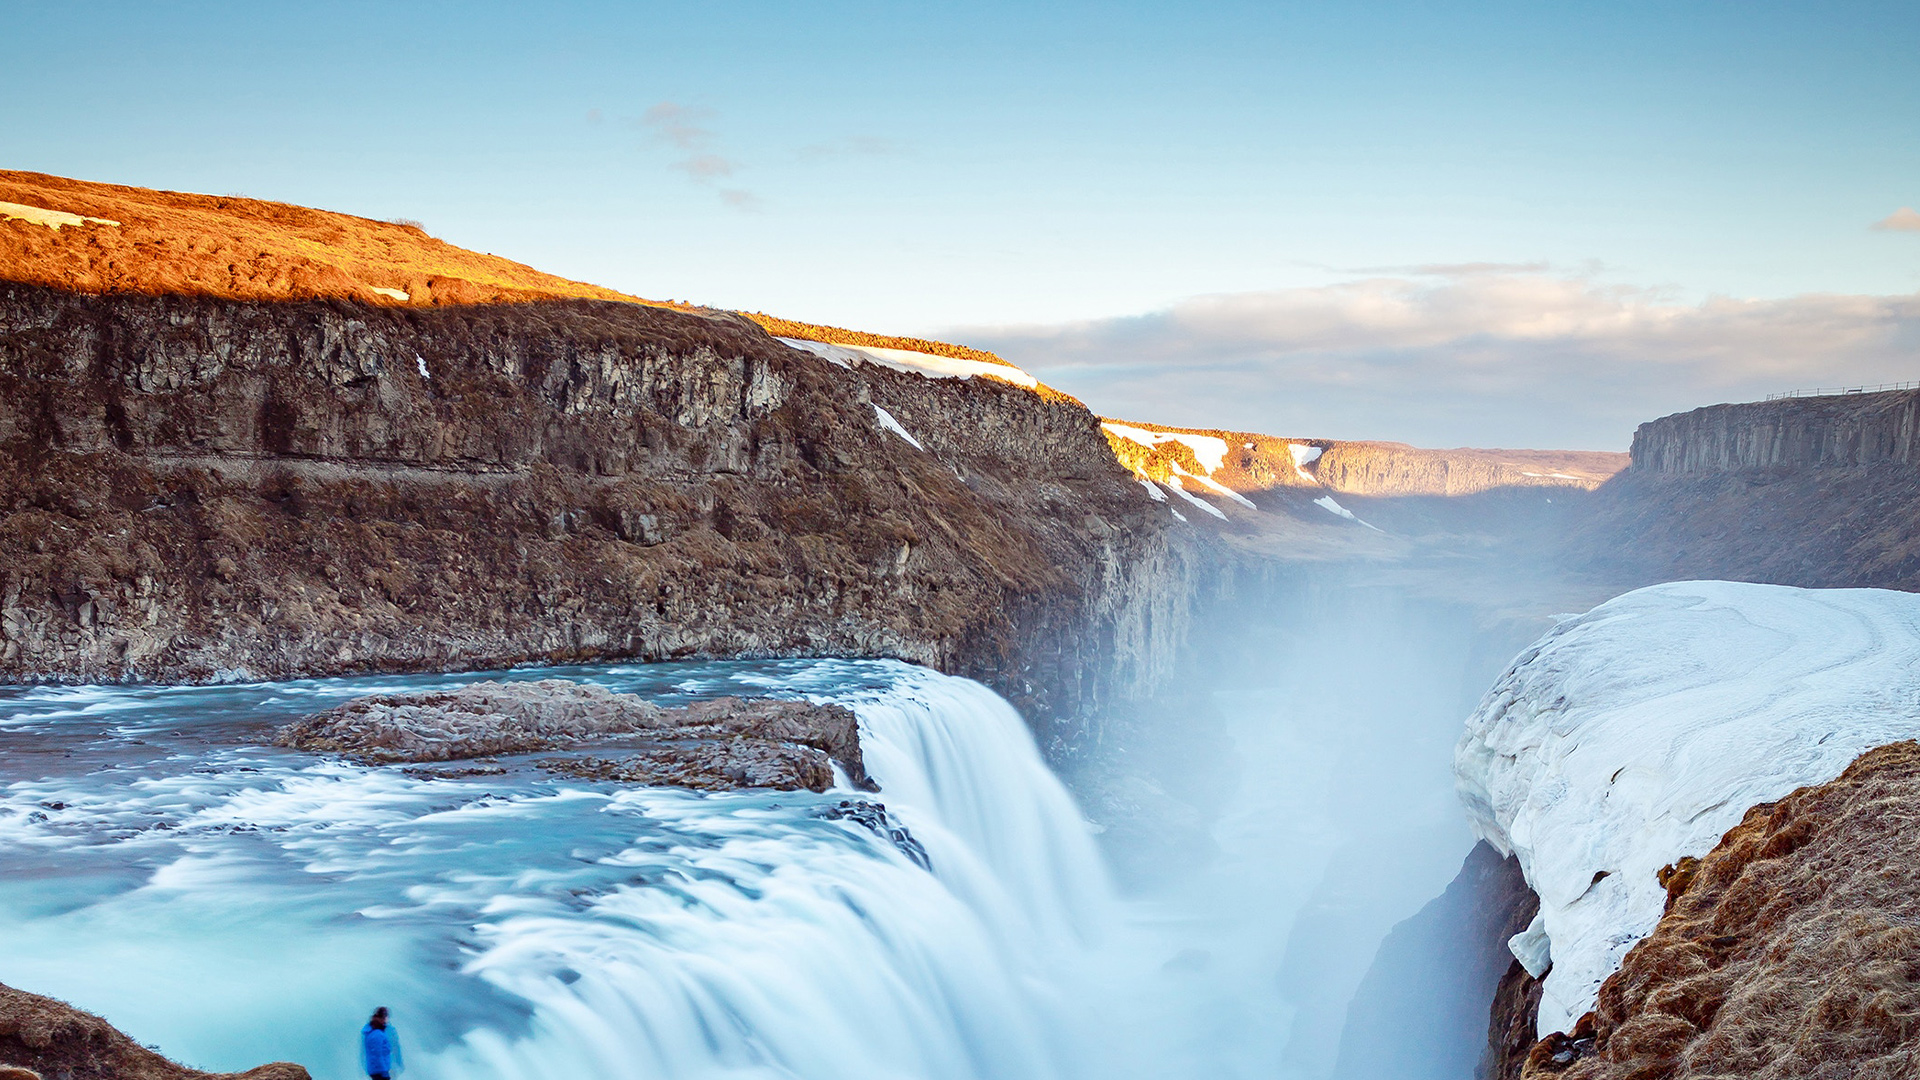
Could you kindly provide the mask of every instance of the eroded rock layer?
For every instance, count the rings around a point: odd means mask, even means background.
[[[751,787],[824,791],[833,784],[832,763],[839,763],[855,785],[870,788],[860,748],[857,717],[846,707],[785,700],[724,698],[671,709],[596,686],[557,679],[528,682],[479,682],[452,690],[362,697],[284,727],[275,742],[301,750],[342,753],[379,764],[440,762],[566,749],[618,740],[639,741],[614,757],[550,758],[545,767],[583,778],[717,790]]]
[[[417,310],[339,301],[270,303],[181,296],[96,295],[0,284],[0,679],[192,681],[601,659],[804,655],[895,656],[983,679],[1034,718],[1053,754],[1085,735],[1079,717],[1164,675],[1204,567],[1116,464],[1085,407],[991,380],[929,379],[876,366],[850,371],[780,344],[743,318],[582,299]],[[881,424],[880,409],[921,446]]]
[[[126,1080],[304,1080],[310,1080],[306,1069],[290,1063],[268,1064],[237,1074],[211,1074],[183,1067],[143,1047],[100,1018],[56,1000],[0,985],[0,1078],[10,1080]]]
[[[1865,753],[1837,779],[1753,808],[1708,855],[1667,875],[1668,903],[1657,929],[1637,945],[1601,990],[1596,1010],[1574,1035],[1590,1037],[1590,1050],[1582,1055],[1579,1038],[1543,1041],[1530,1055],[1524,1076],[1590,1080],[1734,1077],[1757,1080],[1809,1077],[1890,1080],[1920,1075],[1920,744],[1905,741]]]

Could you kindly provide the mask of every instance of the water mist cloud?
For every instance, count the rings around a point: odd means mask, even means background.
[[[1637,423],[1675,411],[1800,387],[1868,384],[1920,378],[1920,296],[1807,295],[1774,301],[1714,297],[1698,303],[1681,302],[1664,290],[1615,285],[1524,265],[1476,264],[1421,268],[1329,286],[1197,297],[1147,314],[1056,325],[977,328],[953,331],[960,339],[994,350],[1111,416],[1293,435],[1393,439],[1419,444],[1624,449]]]

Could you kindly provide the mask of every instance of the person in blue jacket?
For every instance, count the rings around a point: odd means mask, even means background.
[[[376,1009],[361,1034],[361,1053],[363,1068],[372,1080],[387,1080],[404,1069],[398,1035],[388,1024],[389,1009],[383,1006]]]

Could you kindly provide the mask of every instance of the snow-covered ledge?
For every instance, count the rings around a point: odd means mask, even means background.
[[[1593,1006],[1600,984],[1661,918],[1665,896],[1656,872],[1681,857],[1705,855],[1750,807],[1836,777],[1860,752],[1920,734],[1920,595],[1871,589],[1819,590],[1722,582],[1684,582],[1639,589],[1563,622],[1514,660],[1471,717],[1454,757],[1457,782],[1475,831],[1499,850],[1515,856],[1541,902],[1541,919],[1514,943],[1530,966],[1549,964],[1538,1020],[1539,1034],[1566,1031]]]

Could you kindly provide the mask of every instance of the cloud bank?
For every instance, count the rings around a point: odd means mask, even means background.
[[[1612,285],[1530,266],[1466,265],[1410,268],[1408,273],[1321,287],[1199,297],[1144,315],[1047,326],[974,327],[951,331],[957,339],[994,350],[1108,416],[1312,437],[1391,439],[1419,444],[1625,450],[1638,423],[1676,411],[1804,387],[1857,385],[1920,379],[1920,296],[1807,295],[1781,300],[1712,299],[1684,304],[1662,290]]]

